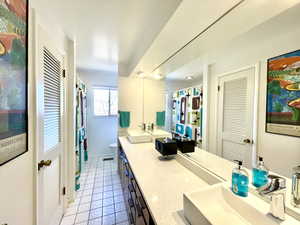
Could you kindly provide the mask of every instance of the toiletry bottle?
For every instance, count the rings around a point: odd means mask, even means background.
[[[264,186],[268,181],[268,169],[265,167],[262,156],[261,158],[260,156],[256,167],[252,169],[253,180],[252,184],[256,187],[258,188]]]
[[[234,160],[238,165],[238,167],[232,170],[232,189],[233,193],[239,196],[243,197],[247,197],[249,188],[248,190],[249,181],[248,174],[246,170],[242,169],[242,161]]]

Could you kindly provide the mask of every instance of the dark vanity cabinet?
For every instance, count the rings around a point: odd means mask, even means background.
[[[126,208],[128,215],[130,225],[155,225],[155,224],[150,214],[150,212],[146,204],[142,194],[131,169],[130,165],[124,152],[119,142],[118,149],[118,171],[120,176],[124,197]]]

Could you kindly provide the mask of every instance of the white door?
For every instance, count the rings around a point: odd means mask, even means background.
[[[62,78],[63,64],[63,56],[58,52],[47,33],[39,26],[37,36],[38,41],[37,64],[37,113],[38,111],[37,126],[38,156],[37,156],[39,168],[38,177],[38,204],[37,208],[38,212],[38,225],[58,225],[63,214],[63,167],[64,163],[63,158],[63,137],[62,133],[63,127],[62,118],[63,114],[63,103],[62,105],[64,95]]]
[[[249,68],[228,74],[219,78],[219,93],[218,124],[218,154],[222,157],[229,160],[241,160],[246,167],[251,167],[252,158],[254,153],[253,150],[253,130],[254,108],[255,67]]]

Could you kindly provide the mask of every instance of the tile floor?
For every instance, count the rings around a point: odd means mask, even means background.
[[[108,161],[103,161],[103,158],[91,158],[83,167],[80,181],[81,187],[77,194],[75,202],[70,205],[65,214],[60,225],[129,225],[122,192],[119,176],[117,172],[117,164],[116,160]]]

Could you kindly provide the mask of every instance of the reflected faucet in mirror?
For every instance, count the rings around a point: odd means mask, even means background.
[[[269,175],[268,178],[268,183],[265,185],[257,189],[260,195],[270,197],[271,202],[270,205],[270,212],[274,217],[279,219],[281,220],[285,220],[285,207],[286,187],[286,182],[285,178],[274,175]]]

